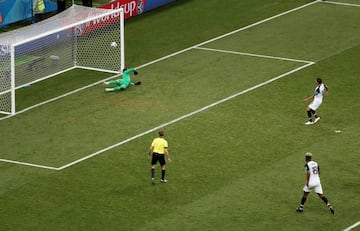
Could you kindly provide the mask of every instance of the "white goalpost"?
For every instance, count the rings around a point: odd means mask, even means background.
[[[124,45],[124,13],[122,8],[113,10],[87,7],[73,5],[64,11],[48,19],[11,32],[4,33],[0,35],[0,113],[14,115],[16,112],[16,90],[23,87],[55,76],[59,74],[76,68],[80,68],[118,74],[121,73],[125,66]]]

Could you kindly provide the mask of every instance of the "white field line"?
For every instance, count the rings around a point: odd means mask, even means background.
[[[167,126],[175,123],[199,113],[209,109],[234,98],[254,90],[277,80],[289,75],[314,64],[314,62],[311,62],[304,65],[285,73],[271,79],[263,82],[247,89],[213,103],[199,109],[190,113],[184,115],[168,122],[160,125],[137,135],[129,138],[118,143],[98,151],[91,154],[75,161],[60,167],[56,170],[61,170],[81,162],[85,160],[100,154],[104,152],[114,148],[138,138]]]
[[[318,1],[322,3],[333,4],[347,6],[356,7],[360,7],[360,4],[354,4],[341,2],[327,1]]]
[[[314,62],[309,62],[304,65],[292,70],[271,79],[263,82],[247,89],[213,103],[197,110],[179,117],[166,123],[160,125],[149,130],[129,138],[122,141],[113,145],[107,147],[84,157],[67,164],[60,167],[53,167],[34,164],[24,162],[2,159],[0,161],[5,162],[23,165],[54,170],[62,170],[69,167],[88,159],[103,153],[114,148],[129,142],[150,133],[187,118],[204,111],[239,96],[251,91],[268,84],[289,75],[314,64]]]
[[[293,12],[299,10],[317,3],[318,2],[314,1],[296,8],[290,10],[271,17],[265,19],[249,25],[230,32],[219,36],[214,38],[185,49],[174,53],[167,56],[165,56],[142,65],[137,68],[142,68],[150,65],[164,60],[177,55],[183,53],[192,49],[197,48],[204,45],[215,41],[226,37],[237,33],[244,30],[254,27],[261,24],[277,18]]]
[[[58,168],[47,166],[40,165],[36,164],[34,164],[23,162],[10,160],[4,159],[0,159],[1,162],[13,163],[14,164],[22,165],[34,167],[47,169],[52,170],[58,170]]]
[[[197,47],[194,49],[198,49],[210,51],[219,52],[233,54],[241,55],[246,56],[250,56],[263,58],[280,60],[287,61],[297,62],[304,63],[312,63],[314,62],[310,61],[295,59],[287,58],[274,56],[270,56],[257,54],[247,53],[232,51],[217,49],[201,47]]]
[[[222,35],[206,41],[185,49],[179,51],[149,62],[145,64],[144,64],[134,68],[136,69],[140,69],[153,64],[164,60],[175,56],[188,51],[195,48],[212,42],[223,38],[236,33],[250,28],[266,22],[285,15],[301,9],[307,7],[316,3],[316,1],[313,2],[309,3],[279,14],[265,19],[257,22]],[[9,115],[2,117],[0,117],[0,121],[23,113],[35,108],[54,101],[68,96],[76,93],[99,84],[105,81],[118,77],[120,75],[116,75],[110,77],[83,87],[67,93],[51,99],[40,103],[19,111],[14,115]]]
[[[57,100],[71,95],[79,92],[86,89],[97,85],[115,77],[120,75],[115,75],[103,80],[98,81],[89,85],[85,86],[69,92],[67,93],[53,98],[42,102],[24,109],[17,112],[16,113],[15,115],[10,115],[3,117],[0,118],[0,120],[2,120],[21,114],[30,110],[46,104]]]
[[[343,230],[344,231],[349,231],[358,226],[360,226],[360,221],[358,221],[358,222],[350,226]]]
[[[0,161],[5,162],[24,165],[35,167],[44,168],[54,170],[61,170],[66,168],[102,153],[116,147],[147,134],[165,126],[172,124],[186,118],[231,99],[260,87],[298,71],[307,67],[314,64],[313,62],[308,62],[307,64],[288,72],[269,80],[252,87],[236,94],[228,97],[191,113],[185,115],[169,122],[161,125],[142,133],[96,152],[58,168],[28,163],[17,161],[2,159]],[[301,9],[307,7],[316,3],[316,1],[309,3],[279,14],[257,22],[220,36],[214,38],[198,44],[163,57],[152,61],[135,68],[140,69],[153,64],[175,56],[193,49],[199,49],[199,46],[201,46],[223,38],[236,33],[250,28],[274,19],[285,15]],[[16,115],[23,113],[37,107],[54,101],[76,93],[96,85],[120,75],[116,75],[83,87],[70,92],[35,105],[17,112]],[[0,118],[0,120],[6,119],[11,117],[15,115],[9,115]]]
[[[296,8],[290,10],[279,14],[265,19],[249,25],[238,29],[228,33],[214,38],[204,42],[197,45],[195,46],[197,47],[202,46],[204,45],[220,39],[231,35],[239,32],[250,28],[261,24],[269,21],[280,17],[285,15],[299,10],[317,3],[317,1],[314,1]]]

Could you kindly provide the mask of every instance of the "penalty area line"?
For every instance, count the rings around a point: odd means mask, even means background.
[[[299,10],[317,3],[317,1],[315,1],[289,10],[268,18],[262,20],[227,33],[211,39],[190,47],[184,49],[154,60],[139,66],[135,69],[140,69],[148,66],[162,61],[178,55],[186,52],[193,49],[215,41],[221,39],[239,32],[256,26],[272,20],[283,16],[288,14]],[[103,82],[121,75],[118,74],[96,82],[75,90],[59,96],[29,107],[15,113],[15,115],[8,115],[0,118],[0,120],[4,120],[12,117],[26,112],[33,109],[49,103],[63,98],[72,95],[81,91],[97,85]]]
[[[360,4],[356,4],[348,3],[341,2],[327,1],[322,1],[318,0],[319,2],[328,4],[332,4],[345,6],[356,7],[360,7]]]
[[[249,53],[239,52],[226,50],[209,48],[203,47],[196,47],[193,49],[197,49],[209,51],[218,52],[231,54],[235,54],[239,55],[257,57],[262,58],[273,59],[278,60],[295,62],[304,63],[312,63],[314,62],[310,61],[296,59],[281,57],[274,56],[264,55]]]
[[[187,118],[216,106],[232,99],[249,92],[261,87],[294,73],[310,66],[314,64],[314,61],[306,64],[285,73],[263,82],[244,90],[213,103],[192,112],[179,117],[166,123],[162,124],[144,132],[124,140],[120,142],[103,149],[102,149],[84,157],[72,162],[62,166],[55,170],[62,170],[98,155],[99,155],[114,148],[122,145],[136,139],[155,131],[180,121]]]
[[[53,170],[59,170],[58,168],[47,166],[35,164],[29,163],[18,161],[4,159],[0,159],[1,162],[3,162],[15,164],[29,166],[33,167],[46,169]]]
[[[18,161],[4,159],[0,159],[1,162],[5,162],[15,164],[40,168],[59,171],[74,165],[91,158],[95,156],[99,155],[114,148],[129,142],[138,138],[167,126],[175,123],[187,118],[216,106],[239,96],[271,83],[310,66],[314,64],[314,62],[311,62],[304,65],[287,72],[268,80],[263,82],[244,90],[213,103],[192,112],[179,117],[166,123],[162,124],[144,132],[124,140],[120,142],[103,149],[102,149],[84,157],[69,163],[60,167],[53,167],[35,164]]]

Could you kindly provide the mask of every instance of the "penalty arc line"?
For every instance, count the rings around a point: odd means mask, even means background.
[[[120,142],[98,151],[86,156],[82,158],[65,165],[58,168],[55,170],[62,170],[69,167],[88,159],[101,154],[107,151],[124,144],[141,137],[145,135],[155,131],[159,129],[175,123],[199,113],[209,109],[234,98],[254,90],[270,83],[294,73],[314,64],[316,62],[311,62],[292,70],[273,78],[256,85],[247,89],[213,103],[192,112],[184,115],[168,122],[160,125],[149,130],[129,138]]]

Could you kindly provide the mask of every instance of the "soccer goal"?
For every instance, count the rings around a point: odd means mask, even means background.
[[[13,115],[17,112],[15,108],[16,104],[15,94],[18,89],[55,76],[59,74],[76,68],[80,68],[118,74],[125,68],[124,53],[124,13],[122,8],[113,10],[107,9],[93,8],[73,5],[66,10],[48,19],[11,32],[4,33],[0,35],[0,113]]]

